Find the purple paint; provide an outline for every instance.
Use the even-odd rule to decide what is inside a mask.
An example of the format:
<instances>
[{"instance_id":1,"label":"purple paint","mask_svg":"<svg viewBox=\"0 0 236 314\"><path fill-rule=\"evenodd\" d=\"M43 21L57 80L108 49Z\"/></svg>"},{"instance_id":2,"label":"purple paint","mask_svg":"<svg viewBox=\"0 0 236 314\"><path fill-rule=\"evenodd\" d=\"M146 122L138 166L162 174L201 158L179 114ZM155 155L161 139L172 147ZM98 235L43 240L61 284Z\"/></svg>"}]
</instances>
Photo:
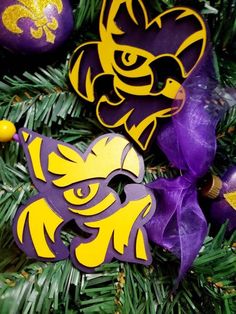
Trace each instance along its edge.
<instances>
[{"instance_id":1,"label":"purple paint","mask_svg":"<svg viewBox=\"0 0 236 314\"><path fill-rule=\"evenodd\" d=\"M16 134L18 133L14 134L13 139L14 141L19 142L20 142L20 139L18 134Z\"/></svg>"}]
</instances>

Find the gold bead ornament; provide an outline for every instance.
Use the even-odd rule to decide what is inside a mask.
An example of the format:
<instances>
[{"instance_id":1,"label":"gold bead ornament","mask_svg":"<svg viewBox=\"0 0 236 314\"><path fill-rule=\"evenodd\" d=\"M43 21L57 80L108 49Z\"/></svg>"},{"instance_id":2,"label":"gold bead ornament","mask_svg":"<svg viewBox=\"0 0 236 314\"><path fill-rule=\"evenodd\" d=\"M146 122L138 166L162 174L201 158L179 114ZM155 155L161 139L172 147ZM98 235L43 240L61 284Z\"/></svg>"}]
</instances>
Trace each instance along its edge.
<instances>
[{"instance_id":1,"label":"gold bead ornament","mask_svg":"<svg viewBox=\"0 0 236 314\"><path fill-rule=\"evenodd\" d=\"M11 121L5 120L0 120L0 142L7 142L11 141L14 135L15 133L16 135L16 130L15 126Z\"/></svg>"}]
</instances>

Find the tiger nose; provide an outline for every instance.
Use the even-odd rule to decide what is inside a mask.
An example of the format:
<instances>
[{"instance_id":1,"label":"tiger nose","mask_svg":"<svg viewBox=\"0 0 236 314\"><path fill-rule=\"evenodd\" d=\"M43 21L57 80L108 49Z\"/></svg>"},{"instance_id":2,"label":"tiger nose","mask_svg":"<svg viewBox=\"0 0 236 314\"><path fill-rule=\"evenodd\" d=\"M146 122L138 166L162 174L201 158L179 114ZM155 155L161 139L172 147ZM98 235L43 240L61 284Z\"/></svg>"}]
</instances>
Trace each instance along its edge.
<instances>
[{"instance_id":1,"label":"tiger nose","mask_svg":"<svg viewBox=\"0 0 236 314\"><path fill-rule=\"evenodd\" d=\"M183 88L181 84L177 81L171 78L168 78L164 87L161 91L161 94L165 96L166 97L173 99L182 99L183 95Z\"/></svg>"},{"instance_id":2,"label":"tiger nose","mask_svg":"<svg viewBox=\"0 0 236 314\"><path fill-rule=\"evenodd\" d=\"M157 95L161 94L169 98L174 99L177 93L181 89L181 84L184 80L184 76L183 69L180 63L175 56L168 55L170 56L159 56L153 61L149 65L152 71L153 75L153 85L151 91L152 94Z\"/></svg>"}]
</instances>

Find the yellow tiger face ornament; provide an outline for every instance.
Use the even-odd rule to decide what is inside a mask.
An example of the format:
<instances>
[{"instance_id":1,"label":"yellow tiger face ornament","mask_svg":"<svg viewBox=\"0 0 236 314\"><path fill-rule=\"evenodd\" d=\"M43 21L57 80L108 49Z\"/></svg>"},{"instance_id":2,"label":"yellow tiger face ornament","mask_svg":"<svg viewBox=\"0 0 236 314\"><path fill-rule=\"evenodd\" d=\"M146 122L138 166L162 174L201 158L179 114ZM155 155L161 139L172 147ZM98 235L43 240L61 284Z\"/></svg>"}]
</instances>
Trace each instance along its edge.
<instances>
[{"instance_id":1,"label":"yellow tiger face ornament","mask_svg":"<svg viewBox=\"0 0 236 314\"><path fill-rule=\"evenodd\" d=\"M30 257L45 261L56 261L70 257L75 266L84 271L89 272L104 263L109 262L114 258L123 261L145 264L150 264L152 259L148 244L147 234L144 226L151 218L156 207L155 197L149 188L141 184L144 174L144 164L141 155L137 153L132 144L122 136L117 134L107 134L99 137L91 143L86 152L82 153L71 145L51 139L26 129L20 129L19 135L27 160L30 175L34 185L39 193L33 197L17 211L14 221L13 229L15 240L19 247ZM114 177L121 175L128 177L134 182L124 187L125 201L121 201L119 195L108 185ZM70 248L67 248L61 239L62 228L72 220L76 223L78 233L70 243Z\"/></svg>"}]
</instances>

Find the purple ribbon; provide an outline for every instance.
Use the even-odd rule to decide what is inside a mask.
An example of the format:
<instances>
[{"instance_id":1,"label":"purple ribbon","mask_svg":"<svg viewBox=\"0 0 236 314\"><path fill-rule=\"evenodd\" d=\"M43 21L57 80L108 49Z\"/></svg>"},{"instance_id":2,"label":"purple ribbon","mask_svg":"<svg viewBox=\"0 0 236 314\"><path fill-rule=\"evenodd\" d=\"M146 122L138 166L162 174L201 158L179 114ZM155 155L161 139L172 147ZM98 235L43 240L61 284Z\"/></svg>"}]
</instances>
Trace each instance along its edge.
<instances>
[{"instance_id":1,"label":"purple ribbon","mask_svg":"<svg viewBox=\"0 0 236 314\"><path fill-rule=\"evenodd\" d=\"M149 222L145 225L150 240L159 245L167 249L179 257L181 262L178 276L176 286L192 264L200 249L207 234L207 222L198 203L196 184L197 180L207 172L213 160L216 149L216 142L215 129L222 112L212 99L217 83L215 76L211 53L208 53L183 85L186 91L186 102L181 112L173 117L166 125L161 128L157 140L158 145L166 155L170 162L182 172L182 176L174 179L158 179L148 185L155 191L157 199L157 208L155 214Z\"/></svg>"}]
</instances>

